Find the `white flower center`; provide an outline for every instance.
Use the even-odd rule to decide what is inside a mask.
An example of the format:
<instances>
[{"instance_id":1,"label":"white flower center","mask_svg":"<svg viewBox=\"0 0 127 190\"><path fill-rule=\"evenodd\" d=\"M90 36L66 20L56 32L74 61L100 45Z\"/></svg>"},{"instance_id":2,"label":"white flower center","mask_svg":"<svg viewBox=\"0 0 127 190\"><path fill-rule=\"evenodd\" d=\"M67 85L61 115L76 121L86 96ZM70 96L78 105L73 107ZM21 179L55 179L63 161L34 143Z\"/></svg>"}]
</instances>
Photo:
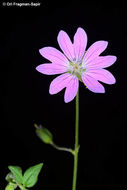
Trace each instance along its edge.
<instances>
[{"instance_id":1,"label":"white flower center","mask_svg":"<svg viewBox=\"0 0 127 190\"><path fill-rule=\"evenodd\" d=\"M85 71L86 70L82 61L75 61L77 62L74 61L72 62L68 62L70 63L69 66L68 72L75 76L81 81L82 81L81 77L82 75Z\"/></svg>"}]
</instances>

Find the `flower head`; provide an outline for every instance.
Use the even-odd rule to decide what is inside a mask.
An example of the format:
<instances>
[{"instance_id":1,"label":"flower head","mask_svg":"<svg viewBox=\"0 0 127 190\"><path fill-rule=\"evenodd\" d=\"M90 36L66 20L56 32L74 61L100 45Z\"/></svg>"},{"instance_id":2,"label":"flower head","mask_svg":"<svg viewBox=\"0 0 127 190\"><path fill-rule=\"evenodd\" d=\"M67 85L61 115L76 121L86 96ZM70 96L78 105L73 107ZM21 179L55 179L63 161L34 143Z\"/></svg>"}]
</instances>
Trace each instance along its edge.
<instances>
[{"instance_id":1,"label":"flower head","mask_svg":"<svg viewBox=\"0 0 127 190\"><path fill-rule=\"evenodd\" d=\"M37 71L47 75L62 74L57 77L51 82L49 90L49 94L55 94L59 92L63 89L66 88L64 97L64 101L67 103L74 99L77 93L79 85L79 81L83 82L87 88L91 91L95 93L105 93L105 89L99 81L109 84L114 84L115 80L114 76L108 71L104 68L111 66L116 60L116 56L109 55L105 56L99 56L107 47L108 43L107 41L98 41L93 44L86 50L87 41L87 37L86 33L83 29L79 27L76 32L74 36L74 42L72 43L67 33L61 30L58 35L58 43L63 52L63 53L56 49L52 47L45 47L39 50L40 54L52 63L48 63L42 64L36 67Z\"/></svg>"}]
</instances>

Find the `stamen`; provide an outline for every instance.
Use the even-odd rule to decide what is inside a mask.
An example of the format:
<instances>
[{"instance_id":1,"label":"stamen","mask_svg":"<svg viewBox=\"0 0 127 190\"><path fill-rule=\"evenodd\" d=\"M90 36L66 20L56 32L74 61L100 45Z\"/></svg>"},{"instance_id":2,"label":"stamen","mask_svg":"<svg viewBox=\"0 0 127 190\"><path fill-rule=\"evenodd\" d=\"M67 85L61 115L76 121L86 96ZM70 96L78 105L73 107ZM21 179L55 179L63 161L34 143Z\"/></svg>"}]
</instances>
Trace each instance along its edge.
<instances>
[{"instance_id":1,"label":"stamen","mask_svg":"<svg viewBox=\"0 0 127 190\"><path fill-rule=\"evenodd\" d=\"M82 82L82 81L81 77L83 73L86 69L84 68L82 64L83 64L81 60L80 60L76 62L73 62L75 61L70 62L70 67L68 72L75 76Z\"/></svg>"},{"instance_id":2,"label":"stamen","mask_svg":"<svg viewBox=\"0 0 127 190\"><path fill-rule=\"evenodd\" d=\"M75 68L78 69L78 68L77 64L74 64Z\"/></svg>"}]
</instances>

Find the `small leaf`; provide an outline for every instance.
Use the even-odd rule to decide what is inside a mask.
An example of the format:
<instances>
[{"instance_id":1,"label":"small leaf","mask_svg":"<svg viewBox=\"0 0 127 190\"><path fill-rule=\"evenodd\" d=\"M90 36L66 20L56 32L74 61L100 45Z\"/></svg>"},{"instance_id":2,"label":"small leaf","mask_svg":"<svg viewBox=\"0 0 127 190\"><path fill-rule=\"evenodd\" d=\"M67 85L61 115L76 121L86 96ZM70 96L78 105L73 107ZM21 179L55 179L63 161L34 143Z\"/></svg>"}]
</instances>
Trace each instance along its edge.
<instances>
[{"instance_id":1,"label":"small leaf","mask_svg":"<svg viewBox=\"0 0 127 190\"><path fill-rule=\"evenodd\" d=\"M5 190L13 190L17 188L17 184L11 183L9 183L5 188Z\"/></svg>"},{"instance_id":2,"label":"small leaf","mask_svg":"<svg viewBox=\"0 0 127 190\"><path fill-rule=\"evenodd\" d=\"M38 179L38 176L42 168L43 164L44 163L39 163L41 164L38 164L27 169L24 174L23 179L23 185L26 187L31 187L35 185Z\"/></svg>"},{"instance_id":3,"label":"small leaf","mask_svg":"<svg viewBox=\"0 0 127 190\"><path fill-rule=\"evenodd\" d=\"M23 180L21 169L20 167L14 166L8 166L9 170L11 171L14 176L15 180L19 183L22 184Z\"/></svg>"},{"instance_id":4,"label":"small leaf","mask_svg":"<svg viewBox=\"0 0 127 190\"><path fill-rule=\"evenodd\" d=\"M15 182L13 174L10 172L6 175L6 178L5 176L6 181L14 183Z\"/></svg>"}]
</instances>

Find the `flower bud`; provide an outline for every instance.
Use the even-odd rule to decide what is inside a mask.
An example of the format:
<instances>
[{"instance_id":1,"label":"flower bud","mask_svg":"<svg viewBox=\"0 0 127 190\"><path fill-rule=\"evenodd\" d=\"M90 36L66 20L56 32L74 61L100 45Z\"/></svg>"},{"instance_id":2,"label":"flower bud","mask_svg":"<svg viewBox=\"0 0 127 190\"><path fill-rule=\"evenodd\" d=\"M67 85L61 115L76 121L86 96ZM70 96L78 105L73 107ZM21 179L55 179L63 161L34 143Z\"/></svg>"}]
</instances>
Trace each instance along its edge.
<instances>
[{"instance_id":1,"label":"flower bud","mask_svg":"<svg viewBox=\"0 0 127 190\"><path fill-rule=\"evenodd\" d=\"M41 126L42 125L37 126L35 123L34 125L36 129L36 133L37 135L44 143L48 144L52 144L53 142L53 136L51 132L46 128Z\"/></svg>"}]
</instances>

